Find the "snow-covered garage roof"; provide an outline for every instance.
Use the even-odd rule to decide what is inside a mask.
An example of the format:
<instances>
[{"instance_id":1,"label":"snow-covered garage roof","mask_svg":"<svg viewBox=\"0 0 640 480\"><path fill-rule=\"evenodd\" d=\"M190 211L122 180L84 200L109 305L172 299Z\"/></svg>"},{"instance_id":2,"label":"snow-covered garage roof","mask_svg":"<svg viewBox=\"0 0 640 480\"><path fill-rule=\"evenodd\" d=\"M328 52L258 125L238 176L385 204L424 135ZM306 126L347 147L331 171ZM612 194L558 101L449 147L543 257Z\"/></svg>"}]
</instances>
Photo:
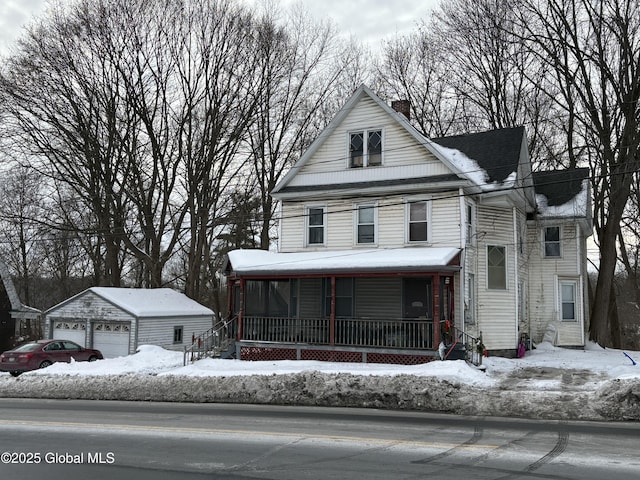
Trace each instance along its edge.
<instances>
[{"instance_id":1,"label":"snow-covered garage roof","mask_svg":"<svg viewBox=\"0 0 640 480\"><path fill-rule=\"evenodd\" d=\"M352 250L282 253L259 250L236 250L229 252L227 270L238 275L279 275L318 274L408 272L451 269L459 266L454 262L461 249L438 247L416 247L412 248Z\"/></svg>"},{"instance_id":2,"label":"snow-covered garage roof","mask_svg":"<svg viewBox=\"0 0 640 480\"><path fill-rule=\"evenodd\" d=\"M49 309L47 313L60 307L87 293L92 292L107 301L137 317L177 317L200 316L213 316L213 311L179 292L169 288L145 289L106 287L92 287L65 301Z\"/></svg>"}]
</instances>

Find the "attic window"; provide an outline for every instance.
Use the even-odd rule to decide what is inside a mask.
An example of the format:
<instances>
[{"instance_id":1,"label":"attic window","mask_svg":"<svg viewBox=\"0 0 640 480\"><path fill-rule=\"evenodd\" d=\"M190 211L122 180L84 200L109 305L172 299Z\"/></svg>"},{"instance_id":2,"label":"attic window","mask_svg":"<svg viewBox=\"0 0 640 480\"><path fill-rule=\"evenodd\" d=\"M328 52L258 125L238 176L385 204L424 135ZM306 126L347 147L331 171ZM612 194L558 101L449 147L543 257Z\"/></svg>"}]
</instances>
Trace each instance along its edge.
<instances>
[{"instance_id":1,"label":"attic window","mask_svg":"<svg viewBox=\"0 0 640 480\"><path fill-rule=\"evenodd\" d=\"M382 163L382 130L365 130L358 132L353 132L349 134L349 168L358 168L372 166L380 166Z\"/></svg>"}]
</instances>

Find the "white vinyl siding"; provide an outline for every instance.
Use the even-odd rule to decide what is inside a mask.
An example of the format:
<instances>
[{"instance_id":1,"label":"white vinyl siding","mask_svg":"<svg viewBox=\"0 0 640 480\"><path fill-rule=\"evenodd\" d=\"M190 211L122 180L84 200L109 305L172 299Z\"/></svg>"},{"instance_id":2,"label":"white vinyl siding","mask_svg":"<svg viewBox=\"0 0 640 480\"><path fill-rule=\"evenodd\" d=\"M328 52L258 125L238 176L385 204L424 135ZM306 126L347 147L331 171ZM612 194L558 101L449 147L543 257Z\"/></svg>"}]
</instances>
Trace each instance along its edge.
<instances>
[{"instance_id":1,"label":"white vinyl siding","mask_svg":"<svg viewBox=\"0 0 640 480\"><path fill-rule=\"evenodd\" d=\"M331 250L348 249L356 245L368 246L365 244L357 244L357 204L338 200L326 201L325 243L321 245L306 244L307 228L305 210L312 204L288 202L283 202L279 247L281 252L301 251L317 248L326 248ZM415 198L398 195L368 201L367 205L376 204L375 228L376 238L375 243L367 245L385 248L398 248L408 245L408 226L407 203ZM460 210L457 198L449 196L433 196L430 201L429 244L452 246L460 246Z\"/></svg>"},{"instance_id":2,"label":"white vinyl siding","mask_svg":"<svg viewBox=\"0 0 640 480\"><path fill-rule=\"evenodd\" d=\"M350 169L345 161L346 141L350 132L369 130L383 130L383 163L385 168L376 168L367 173L375 175L374 171L378 171L381 179L392 178L385 174L387 167L405 167L411 165L419 166L420 173L415 176L437 175L451 173L438 159L428 153L427 149L408 133L378 105L371 98L364 98L353 109L331 135L327 138L311 160L303 166L290 185L307 185L361 181L365 169ZM406 178L409 171L400 169L395 178ZM328 174L319 177L315 174ZM423 169L426 163L428 169Z\"/></svg>"},{"instance_id":3,"label":"white vinyl siding","mask_svg":"<svg viewBox=\"0 0 640 480\"><path fill-rule=\"evenodd\" d=\"M161 346L166 349L182 350L185 345L190 345L192 336L199 335L212 327L212 319L209 317L163 317L159 318L144 318L139 321L138 345L143 345L148 344ZM183 339L182 343L174 343L174 327L180 324L183 328Z\"/></svg>"},{"instance_id":4,"label":"white vinyl siding","mask_svg":"<svg viewBox=\"0 0 640 480\"><path fill-rule=\"evenodd\" d=\"M529 278L527 296L531 335L534 341L541 341L548 325L553 324L557 330L557 344L561 346L582 346L584 342L584 330L586 310L585 299L587 297L585 281L581 273L586 269L579 256L586 246L586 242L576 224L563 222L560 226L561 257L545 257L544 230L546 226L558 226L558 223L550 224L527 222L526 254L529 267ZM576 285L575 321L562 321L561 283L565 281L573 281Z\"/></svg>"},{"instance_id":5,"label":"white vinyl siding","mask_svg":"<svg viewBox=\"0 0 640 480\"><path fill-rule=\"evenodd\" d=\"M488 350L511 350L516 348L516 304L514 278L515 280L514 237L513 212L511 208L503 208L478 205L476 209L477 221L476 228L478 233L476 265L478 269L475 276L477 297L476 322L477 330L482 331L486 346ZM504 246L506 257L506 289L490 289L487 283L487 249L488 245Z\"/></svg>"}]
</instances>

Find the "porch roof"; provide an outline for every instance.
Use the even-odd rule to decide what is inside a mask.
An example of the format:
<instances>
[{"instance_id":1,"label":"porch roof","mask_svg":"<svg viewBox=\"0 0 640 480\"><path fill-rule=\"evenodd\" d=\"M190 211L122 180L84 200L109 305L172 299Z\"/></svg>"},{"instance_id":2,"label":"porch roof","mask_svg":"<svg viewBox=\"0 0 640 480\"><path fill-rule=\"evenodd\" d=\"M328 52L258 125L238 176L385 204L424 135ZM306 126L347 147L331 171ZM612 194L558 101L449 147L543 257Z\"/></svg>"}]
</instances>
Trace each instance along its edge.
<instances>
[{"instance_id":1,"label":"porch roof","mask_svg":"<svg viewBox=\"0 0 640 480\"><path fill-rule=\"evenodd\" d=\"M459 269L459 248L439 247L406 247L391 249L381 249L325 251L282 253L278 253L262 250L234 250L228 253L228 263L225 270L238 276L279 276L379 273L384 274L412 272L451 271Z\"/></svg>"}]
</instances>

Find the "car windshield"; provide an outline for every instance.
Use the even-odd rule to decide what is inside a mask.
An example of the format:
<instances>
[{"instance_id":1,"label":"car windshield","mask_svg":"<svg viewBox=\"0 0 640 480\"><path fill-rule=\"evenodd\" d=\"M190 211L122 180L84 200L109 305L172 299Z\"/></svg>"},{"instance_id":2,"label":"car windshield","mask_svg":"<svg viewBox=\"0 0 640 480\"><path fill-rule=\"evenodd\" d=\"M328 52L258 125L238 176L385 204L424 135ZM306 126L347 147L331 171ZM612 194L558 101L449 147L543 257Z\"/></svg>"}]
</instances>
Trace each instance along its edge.
<instances>
[{"instance_id":1,"label":"car windshield","mask_svg":"<svg viewBox=\"0 0 640 480\"><path fill-rule=\"evenodd\" d=\"M40 344L36 343L29 343L22 345L14 349L14 351L19 352L29 352L37 350L40 346Z\"/></svg>"}]
</instances>

